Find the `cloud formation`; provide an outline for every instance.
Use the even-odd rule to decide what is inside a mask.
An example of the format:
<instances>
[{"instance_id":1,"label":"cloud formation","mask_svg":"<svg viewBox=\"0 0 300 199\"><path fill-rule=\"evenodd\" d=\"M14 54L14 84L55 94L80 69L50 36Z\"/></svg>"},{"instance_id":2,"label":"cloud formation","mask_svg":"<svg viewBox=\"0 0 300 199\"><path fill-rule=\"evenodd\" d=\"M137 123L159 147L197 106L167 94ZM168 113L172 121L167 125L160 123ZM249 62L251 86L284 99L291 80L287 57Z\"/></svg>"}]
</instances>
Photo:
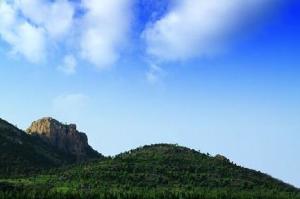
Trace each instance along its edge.
<instances>
[{"instance_id":1,"label":"cloud formation","mask_svg":"<svg viewBox=\"0 0 300 199\"><path fill-rule=\"evenodd\" d=\"M158 65L151 63L149 66L149 68L147 72L146 73L146 79L149 83L154 84L158 82L159 82L160 78L164 75L164 73L163 69L158 66Z\"/></svg>"},{"instance_id":2,"label":"cloud formation","mask_svg":"<svg viewBox=\"0 0 300 199\"><path fill-rule=\"evenodd\" d=\"M83 19L82 20L84 32L83 32L80 43L81 53L83 58L101 68L109 67L118 60L121 46L125 42L127 38L127 34L129 30L130 18L130 0L108 0L104 1L94 0L83 0L82 5L87 11Z\"/></svg>"},{"instance_id":3,"label":"cloud formation","mask_svg":"<svg viewBox=\"0 0 300 199\"><path fill-rule=\"evenodd\" d=\"M47 53L51 52L58 53L58 57L65 57L71 53L77 59L84 60L100 68L104 68L109 67L118 61L123 46L126 42L130 24L130 7L132 0L84 0L77 2L66 0L57 0L53 1L45 0L4 0L0 6L0 38L11 46L11 53L21 55L29 61L35 63L39 63L47 58ZM66 51L65 55L61 55L62 51Z\"/></svg>"},{"instance_id":4,"label":"cloud formation","mask_svg":"<svg viewBox=\"0 0 300 199\"><path fill-rule=\"evenodd\" d=\"M44 29L48 37L55 40L60 38L67 33L68 33L72 26L73 21L73 17L75 10L74 6L67 0L48 1L46 0L15 0L15 5L17 9L21 11L24 16L24 18L30 20L33 25L38 26Z\"/></svg>"},{"instance_id":5,"label":"cloud formation","mask_svg":"<svg viewBox=\"0 0 300 199\"><path fill-rule=\"evenodd\" d=\"M278 1L276 0L206 0L184 0L176 2L178 4L163 17L152 24L143 32L143 37L146 42L146 50L148 54L156 58L167 61L172 61L185 60L191 58L202 56L209 56L222 51L224 43L229 36L234 33L251 19L252 20L266 11Z\"/></svg>"},{"instance_id":6,"label":"cloud formation","mask_svg":"<svg viewBox=\"0 0 300 199\"><path fill-rule=\"evenodd\" d=\"M142 3L141 5L150 7L146 9L148 17L134 10L133 4L138 2L134 0L81 0L77 1L65 0L2 0L0 7L0 38L10 45L10 53L14 55L21 55L29 61L34 63L38 63L45 60L49 57L58 57L64 60L57 61L63 63L59 68L70 75L75 73L77 62L87 62L101 69L114 65L122 56L123 52L130 37L141 34L148 60L152 62L161 61L180 61L192 58L213 55L221 51L230 37L244 27L249 21L254 20L264 12L268 10L281 0L187 0L173 1L150 3ZM144 23L143 30L132 30L133 19L142 21L138 23ZM153 79L154 70L151 65L147 77ZM157 10L151 11L151 5ZM152 5L164 5L162 8ZM137 18L134 14L138 15L141 19Z\"/></svg>"},{"instance_id":7,"label":"cloud formation","mask_svg":"<svg viewBox=\"0 0 300 199\"><path fill-rule=\"evenodd\" d=\"M62 66L61 64L58 68L58 69L68 75L71 75L75 73L76 72L77 62L76 58L72 55L66 55L63 60Z\"/></svg>"},{"instance_id":8,"label":"cloud formation","mask_svg":"<svg viewBox=\"0 0 300 199\"><path fill-rule=\"evenodd\" d=\"M20 54L30 61L35 63L41 61L45 58L46 46L45 35L44 37L45 32L43 28L35 26L31 24L25 20L19 18L15 6L9 4L5 1L0 4L0 35L2 39L8 43L11 47L10 54Z\"/></svg>"}]
</instances>

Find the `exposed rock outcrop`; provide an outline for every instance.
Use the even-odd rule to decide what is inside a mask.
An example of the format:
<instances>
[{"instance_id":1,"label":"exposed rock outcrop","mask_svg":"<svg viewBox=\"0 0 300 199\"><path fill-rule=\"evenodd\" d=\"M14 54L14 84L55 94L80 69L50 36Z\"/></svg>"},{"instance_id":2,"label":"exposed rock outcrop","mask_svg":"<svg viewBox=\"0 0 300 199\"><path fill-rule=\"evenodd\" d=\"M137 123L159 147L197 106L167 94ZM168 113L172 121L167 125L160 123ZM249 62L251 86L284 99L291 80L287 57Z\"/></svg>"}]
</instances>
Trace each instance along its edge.
<instances>
[{"instance_id":1,"label":"exposed rock outcrop","mask_svg":"<svg viewBox=\"0 0 300 199\"><path fill-rule=\"evenodd\" d=\"M50 117L46 117L39 120L33 122L30 127L26 130L28 134L33 135L39 136L41 138L46 142L47 142L58 149L68 154L75 156L77 161L80 161L92 158L96 158L100 156L100 154L92 149L93 148L89 146L87 137L84 133L77 131L75 124L63 124L56 120Z\"/></svg>"}]
</instances>

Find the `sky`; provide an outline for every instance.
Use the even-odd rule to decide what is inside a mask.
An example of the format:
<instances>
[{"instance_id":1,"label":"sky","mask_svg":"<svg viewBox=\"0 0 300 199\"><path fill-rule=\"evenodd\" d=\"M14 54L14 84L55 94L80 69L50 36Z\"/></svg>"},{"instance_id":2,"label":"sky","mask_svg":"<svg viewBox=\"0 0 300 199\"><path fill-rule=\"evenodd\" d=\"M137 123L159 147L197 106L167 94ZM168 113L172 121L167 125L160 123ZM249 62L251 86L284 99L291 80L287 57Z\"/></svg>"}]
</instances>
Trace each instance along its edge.
<instances>
[{"instance_id":1,"label":"sky","mask_svg":"<svg viewBox=\"0 0 300 199\"><path fill-rule=\"evenodd\" d=\"M76 123L79 130L86 133L93 148L106 155L112 155L147 144L160 143L175 143L215 155L223 154L237 164L264 172L300 188L300 113L300 1L294 0L120 0L0 0L0 117L25 130L33 121L46 116L51 116L64 123Z\"/></svg>"}]
</instances>

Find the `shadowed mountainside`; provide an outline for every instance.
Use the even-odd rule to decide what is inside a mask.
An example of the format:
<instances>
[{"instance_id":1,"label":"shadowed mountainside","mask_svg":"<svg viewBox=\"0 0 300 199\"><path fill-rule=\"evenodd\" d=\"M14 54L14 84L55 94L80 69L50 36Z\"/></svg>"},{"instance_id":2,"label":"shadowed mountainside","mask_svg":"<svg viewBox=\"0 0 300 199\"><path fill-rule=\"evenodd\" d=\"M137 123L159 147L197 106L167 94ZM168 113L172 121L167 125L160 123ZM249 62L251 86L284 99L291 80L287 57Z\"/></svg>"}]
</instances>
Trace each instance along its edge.
<instances>
[{"instance_id":1,"label":"shadowed mountainside","mask_svg":"<svg viewBox=\"0 0 300 199\"><path fill-rule=\"evenodd\" d=\"M65 153L70 155L75 156L77 162L88 160L88 159L99 158L99 153L92 149L92 148L88 143L88 139L85 133L77 131L75 124L64 124L50 117L46 117L39 120L33 122L30 127L26 130L28 134L39 137L44 141L49 144Z\"/></svg>"},{"instance_id":2,"label":"shadowed mountainside","mask_svg":"<svg viewBox=\"0 0 300 199\"><path fill-rule=\"evenodd\" d=\"M38 136L34 136L30 135L7 122L1 119L0 120L0 176L12 176L24 174L29 175L38 171L51 168L73 163L77 162L77 156L61 149L49 143L42 139ZM87 157L86 159L90 159L94 158L103 157L95 151L93 151L92 155Z\"/></svg>"}]
</instances>

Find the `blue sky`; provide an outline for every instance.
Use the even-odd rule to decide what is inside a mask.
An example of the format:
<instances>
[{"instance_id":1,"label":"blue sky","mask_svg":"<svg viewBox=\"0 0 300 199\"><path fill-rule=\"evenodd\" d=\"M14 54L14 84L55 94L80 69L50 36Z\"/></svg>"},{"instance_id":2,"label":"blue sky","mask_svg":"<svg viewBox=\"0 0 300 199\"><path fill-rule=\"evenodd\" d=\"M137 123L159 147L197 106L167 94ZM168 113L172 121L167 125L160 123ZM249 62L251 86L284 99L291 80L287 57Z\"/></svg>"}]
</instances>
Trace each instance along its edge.
<instances>
[{"instance_id":1,"label":"blue sky","mask_svg":"<svg viewBox=\"0 0 300 199\"><path fill-rule=\"evenodd\" d=\"M0 6L0 86L2 93L0 100L0 116L26 130L32 121L45 116L52 116L63 122L75 122L80 130L86 132L93 147L106 155L111 155L146 144L163 142L180 144L214 154L223 154L238 164L265 172L300 187L300 161L299 157L300 123L300 3L296 0L218 0L161 0L157 1L133 0L48 1L44 0L2 0Z\"/></svg>"}]
</instances>

